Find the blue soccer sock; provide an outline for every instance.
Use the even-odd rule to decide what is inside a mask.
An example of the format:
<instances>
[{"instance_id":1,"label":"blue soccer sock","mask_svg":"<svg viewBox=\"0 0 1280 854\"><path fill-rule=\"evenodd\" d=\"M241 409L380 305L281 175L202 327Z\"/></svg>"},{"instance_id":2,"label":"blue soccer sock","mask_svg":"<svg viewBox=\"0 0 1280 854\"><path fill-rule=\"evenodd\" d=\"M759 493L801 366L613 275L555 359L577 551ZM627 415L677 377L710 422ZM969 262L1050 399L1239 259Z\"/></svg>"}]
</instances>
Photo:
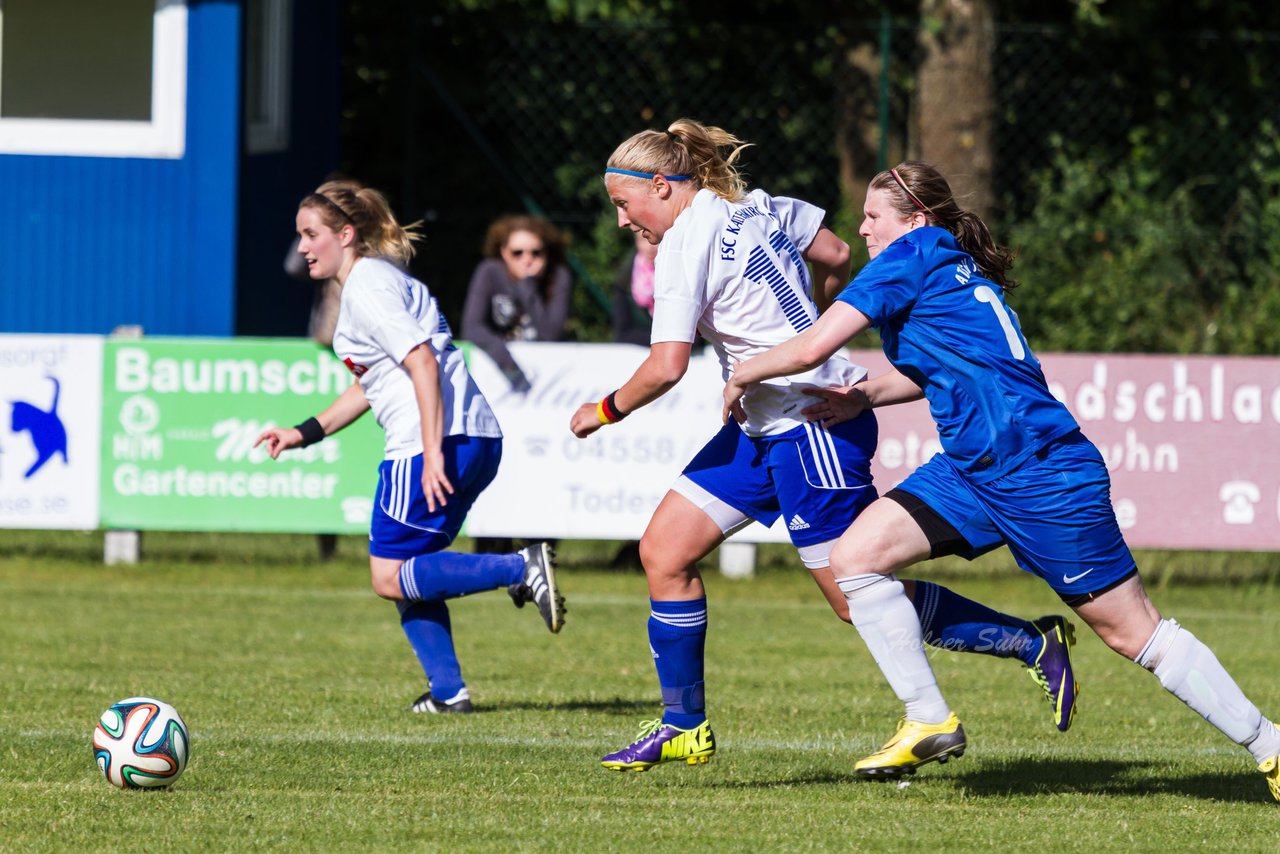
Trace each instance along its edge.
<instances>
[{"instance_id":1,"label":"blue soccer sock","mask_svg":"<svg viewBox=\"0 0 1280 854\"><path fill-rule=\"evenodd\" d=\"M994 610L982 604L959 595L947 588L930 582L916 581L913 604L919 617L925 642L933 646L955 651L985 654L1003 658L1018 658L1029 665L1034 661L1042 644L1040 632L1029 622Z\"/></svg>"},{"instance_id":2,"label":"blue soccer sock","mask_svg":"<svg viewBox=\"0 0 1280 854\"><path fill-rule=\"evenodd\" d=\"M706 596L686 601L665 601L651 600L651 613L648 623L648 634L661 688L664 706L663 723L683 729L695 728L706 720L704 686L704 653L707 625Z\"/></svg>"},{"instance_id":3,"label":"blue soccer sock","mask_svg":"<svg viewBox=\"0 0 1280 854\"><path fill-rule=\"evenodd\" d=\"M402 628L429 681L431 693L439 700L451 700L465 687L454 647L449 611L444 601L425 602L397 602Z\"/></svg>"},{"instance_id":4,"label":"blue soccer sock","mask_svg":"<svg viewBox=\"0 0 1280 854\"><path fill-rule=\"evenodd\" d=\"M522 580L524 571L524 558L518 554L470 554L443 551L418 556L405 561L399 571L399 584L405 601L438 601L505 587Z\"/></svg>"}]
</instances>

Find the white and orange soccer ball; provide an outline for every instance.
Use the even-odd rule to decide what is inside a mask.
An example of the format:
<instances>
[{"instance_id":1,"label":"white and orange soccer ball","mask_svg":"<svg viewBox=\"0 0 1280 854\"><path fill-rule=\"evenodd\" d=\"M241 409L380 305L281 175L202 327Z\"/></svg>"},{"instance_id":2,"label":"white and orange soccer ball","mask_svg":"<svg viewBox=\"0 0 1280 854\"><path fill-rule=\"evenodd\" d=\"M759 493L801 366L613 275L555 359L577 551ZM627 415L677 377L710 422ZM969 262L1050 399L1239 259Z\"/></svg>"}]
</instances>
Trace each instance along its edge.
<instances>
[{"instance_id":1,"label":"white and orange soccer ball","mask_svg":"<svg viewBox=\"0 0 1280 854\"><path fill-rule=\"evenodd\" d=\"M115 786L127 789L165 787L176 781L187 765L189 750L189 734L185 723L175 708L165 702L149 697L134 697L119 701L104 712L94 730L93 743L96 762L107 780Z\"/></svg>"}]
</instances>

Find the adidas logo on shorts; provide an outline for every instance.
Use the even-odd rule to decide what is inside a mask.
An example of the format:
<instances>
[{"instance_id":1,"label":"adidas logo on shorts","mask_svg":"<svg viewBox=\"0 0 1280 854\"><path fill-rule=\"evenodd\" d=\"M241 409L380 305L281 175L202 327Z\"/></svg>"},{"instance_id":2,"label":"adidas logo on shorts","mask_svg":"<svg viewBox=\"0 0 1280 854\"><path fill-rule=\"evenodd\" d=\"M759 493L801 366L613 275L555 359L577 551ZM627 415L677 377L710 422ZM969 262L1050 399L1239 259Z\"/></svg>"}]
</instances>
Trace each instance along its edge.
<instances>
[{"instance_id":1,"label":"adidas logo on shorts","mask_svg":"<svg viewBox=\"0 0 1280 854\"><path fill-rule=\"evenodd\" d=\"M796 513L790 521L787 528L792 531L802 530L810 528L810 525L806 522Z\"/></svg>"}]
</instances>

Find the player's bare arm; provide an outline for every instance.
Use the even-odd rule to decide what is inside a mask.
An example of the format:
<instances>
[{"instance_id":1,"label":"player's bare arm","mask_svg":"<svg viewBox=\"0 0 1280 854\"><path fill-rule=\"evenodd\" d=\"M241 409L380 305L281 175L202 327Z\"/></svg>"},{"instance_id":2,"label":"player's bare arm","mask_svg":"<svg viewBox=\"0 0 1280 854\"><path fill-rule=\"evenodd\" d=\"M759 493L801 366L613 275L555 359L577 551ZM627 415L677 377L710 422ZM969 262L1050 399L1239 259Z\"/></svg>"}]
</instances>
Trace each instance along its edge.
<instances>
[{"instance_id":1,"label":"player's bare arm","mask_svg":"<svg viewBox=\"0 0 1280 854\"><path fill-rule=\"evenodd\" d=\"M722 419L726 424L731 416L737 418L741 411L738 404L747 386L760 381L810 370L823 363L844 346L849 339L870 327L870 320L861 312L844 302L836 302L820 315L814 325L799 335L737 365L725 386Z\"/></svg>"},{"instance_id":2,"label":"player's bare arm","mask_svg":"<svg viewBox=\"0 0 1280 854\"><path fill-rule=\"evenodd\" d=\"M442 449L443 429L443 414L439 367L436 356L429 343L423 342L408 353L402 363L412 382L419 410L423 444L423 462L422 485L429 512L435 512L437 506L444 506L447 502L446 494L453 494L453 487L446 474Z\"/></svg>"},{"instance_id":3,"label":"player's bare arm","mask_svg":"<svg viewBox=\"0 0 1280 854\"><path fill-rule=\"evenodd\" d=\"M692 345L684 342L660 342L651 346L649 354L630 379L611 396L620 414L627 414L659 398L678 383L688 369ZM571 420L570 428L577 438L585 438L608 422L601 420L598 403L585 403L577 410Z\"/></svg>"},{"instance_id":4,"label":"player's bare arm","mask_svg":"<svg viewBox=\"0 0 1280 854\"><path fill-rule=\"evenodd\" d=\"M887 373L851 386L805 389L803 393L820 399L800 411L811 421L818 421L829 427L855 418L867 409L876 408L919 400L924 396L923 390L912 380L894 368Z\"/></svg>"},{"instance_id":5,"label":"player's bare arm","mask_svg":"<svg viewBox=\"0 0 1280 854\"><path fill-rule=\"evenodd\" d=\"M829 229L821 227L808 247L802 254L805 260L809 262L812 274L812 295L819 312L824 312L849 282L851 267L849 246Z\"/></svg>"},{"instance_id":6,"label":"player's bare arm","mask_svg":"<svg viewBox=\"0 0 1280 854\"><path fill-rule=\"evenodd\" d=\"M344 428L368 411L369 405L362 389L358 382L353 382L332 404L315 417L325 436L331 435ZM254 443L254 448L266 441L268 451L273 459L277 459L283 451L302 445L305 439L299 427L273 427L263 432Z\"/></svg>"}]
</instances>

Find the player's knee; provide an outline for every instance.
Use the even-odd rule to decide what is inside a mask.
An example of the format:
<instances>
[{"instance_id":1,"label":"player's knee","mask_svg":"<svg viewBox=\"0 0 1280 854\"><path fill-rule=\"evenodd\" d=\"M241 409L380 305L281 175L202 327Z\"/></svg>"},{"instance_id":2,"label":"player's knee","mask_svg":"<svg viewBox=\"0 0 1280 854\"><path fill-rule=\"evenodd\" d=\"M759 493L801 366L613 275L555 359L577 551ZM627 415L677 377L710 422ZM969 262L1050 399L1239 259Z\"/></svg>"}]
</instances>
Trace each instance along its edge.
<instances>
[{"instance_id":1,"label":"player's knee","mask_svg":"<svg viewBox=\"0 0 1280 854\"><path fill-rule=\"evenodd\" d=\"M847 536L842 538L833 546L830 557L830 565L837 578L858 574L890 572L893 568L885 562L886 551L878 545L877 538L852 538Z\"/></svg>"},{"instance_id":2,"label":"player's knee","mask_svg":"<svg viewBox=\"0 0 1280 854\"><path fill-rule=\"evenodd\" d=\"M645 536L638 543L637 553L642 566L647 573L652 565L659 556L657 547L653 542L651 537Z\"/></svg>"},{"instance_id":3,"label":"player's knee","mask_svg":"<svg viewBox=\"0 0 1280 854\"><path fill-rule=\"evenodd\" d=\"M1076 612L1082 617L1103 643L1117 653L1135 661L1149 639L1151 633L1135 623L1123 620L1109 619L1079 610Z\"/></svg>"},{"instance_id":4,"label":"player's knee","mask_svg":"<svg viewBox=\"0 0 1280 854\"><path fill-rule=\"evenodd\" d=\"M640 540L638 551L641 563L648 577L666 577L680 575L680 561L654 537L647 534Z\"/></svg>"},{"instance_id":5,"label":"player's knee","mask_svg":"<svg viewBox=\"0 0 1280 854\"><path fill-rule=\"evenodd\" d=\"M1131 660L1136 661L1150 637L1146 632L1136 631L1130 626L1106 626L1101 628L1094 627L1096 632L1101 640L1110 648L1117 653Z\"/></svg>"},{"instance_id":6,"label":"player's knee","mask_svg":"<svg viewBox=\"0 0 1280 854\"><path fill-rule=\"evenodd\" d=\"M1136 577L1103 593L1091 601L1075 606L1076 612L1093 630L1106 645L1119 654L1135 661L1162 622L1162 617L1143 589Z\"/></svg>"},{"instance_id":7,"label":"player's knee","mask_svg":"<svg viewBox=\"0 0 1280 854\"><path fill-rule=\"evenodd\" d=\"M396 601L403 599L403 593L400 587L398 572L382 570L376 567L371 569L371 582L373 591L381 598Z\"/></svg>"},{"instance_id":8,"label":"player's knee","mask_svg":"<svg viewBox=\"0 0 1280 854\"><path fill-rule=\"evenodd\" d=\"M852 623L850 616L847 599L838 603L834 602L830 603L834 613L839 619L848 624Z\"/></svg>"}]
</instances>

